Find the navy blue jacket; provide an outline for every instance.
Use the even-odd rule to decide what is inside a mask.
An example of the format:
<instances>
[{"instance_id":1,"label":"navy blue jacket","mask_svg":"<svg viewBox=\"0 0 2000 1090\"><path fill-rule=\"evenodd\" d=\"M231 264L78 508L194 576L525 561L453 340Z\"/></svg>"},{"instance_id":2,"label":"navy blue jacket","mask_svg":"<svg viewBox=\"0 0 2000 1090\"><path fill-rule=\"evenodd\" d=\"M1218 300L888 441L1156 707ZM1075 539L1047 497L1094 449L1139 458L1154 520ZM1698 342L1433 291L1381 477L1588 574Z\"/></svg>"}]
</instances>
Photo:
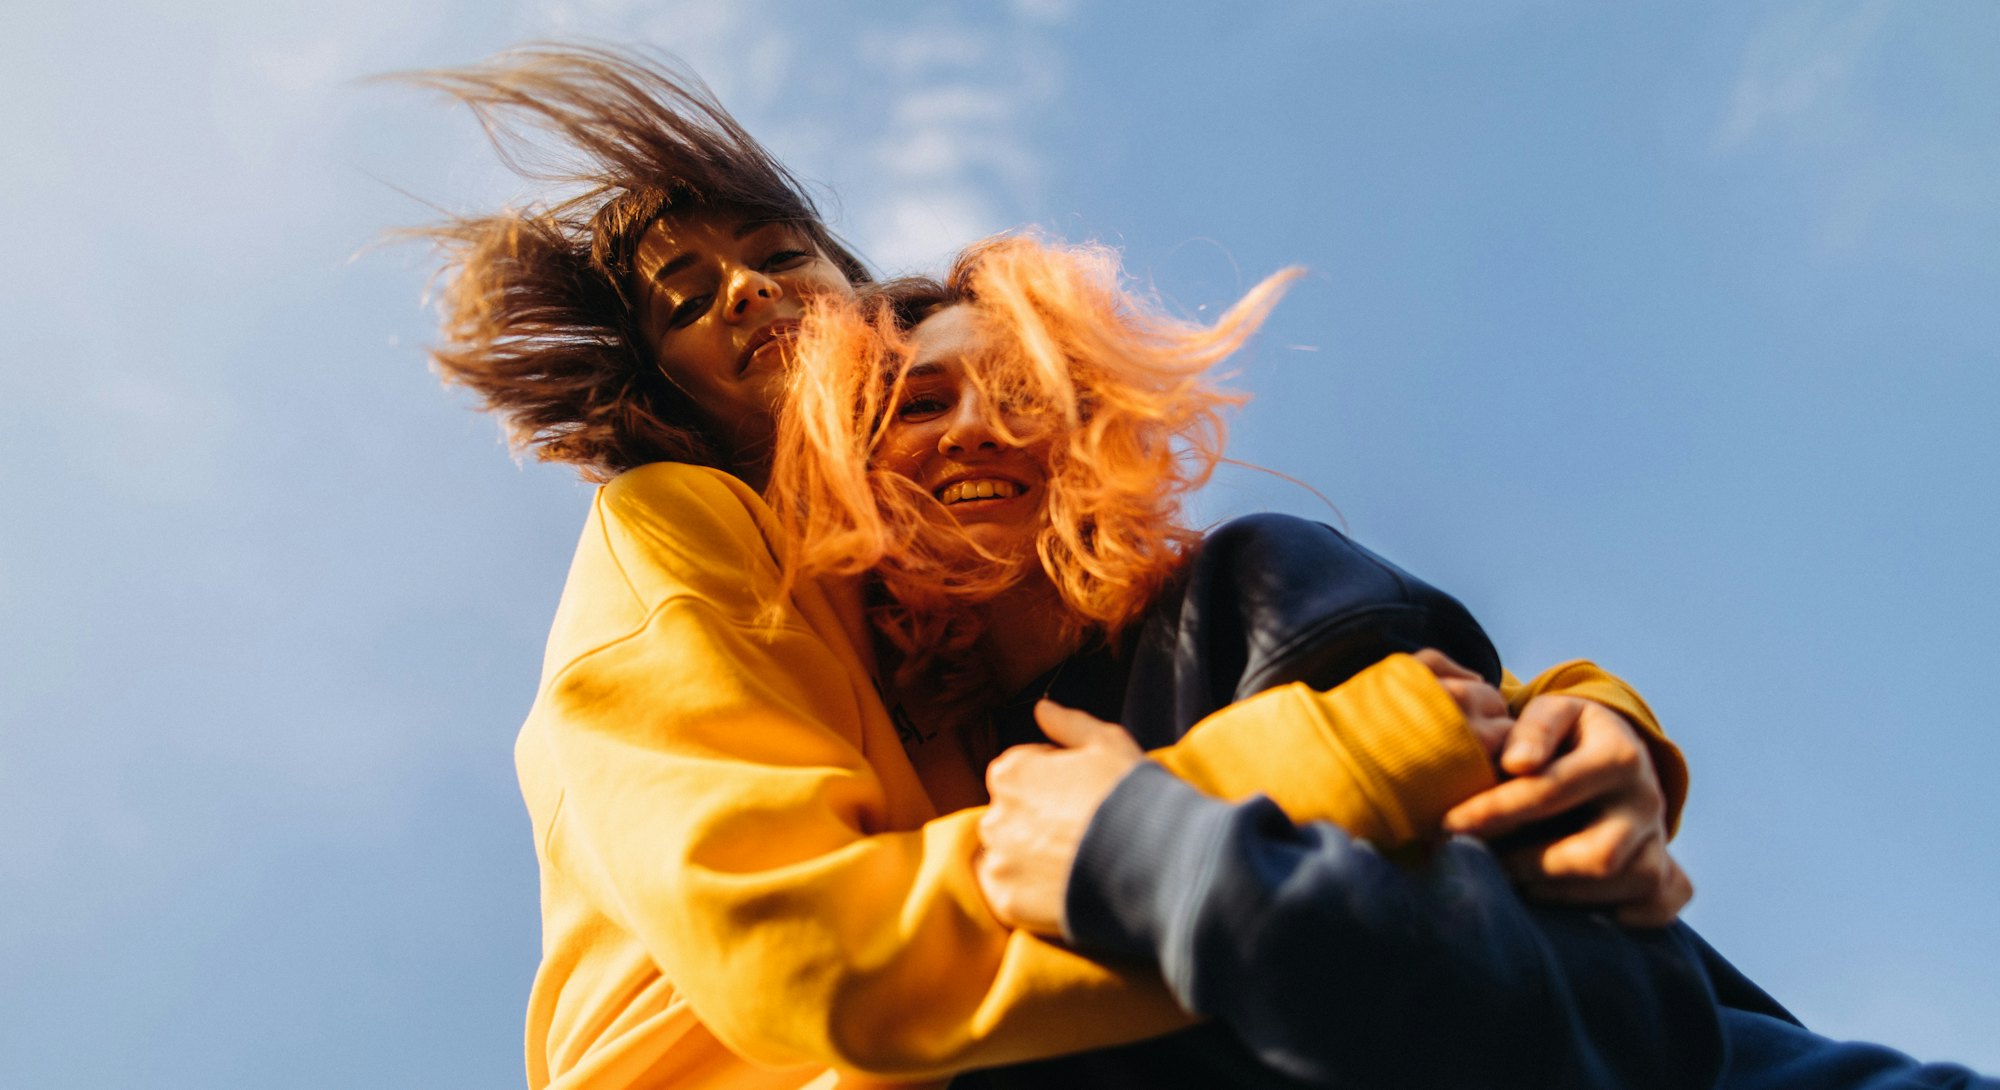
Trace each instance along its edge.
<instances>
[{"instance_id":1,"label":"navy blue jacket","mask_svg":"<svg viewBox=\"0 0 2000 1090\"><path fill-rule=\"evenodd\" d=\"M1921 1067L1889 1050L1818 1039L1685 927L1629 932L1590 912L1525 905L1482 844L1457 839L1421 861L1390 860L1327 823L1296 825L1266 799L1234 805L1210 799L1148 763L1121 782L1092 821L1070 879L1066 921L1073 943L1096 954L1153 961L1184 1006L1216 1022L1155 1041L964 1077L964 1086L1707 1087L1896 1087L1997 1085L1950 1066ZM1216 708L1294 679L1327 689L1390 653L1434 646L1497 683L1500 659L1471 615L1456 601L1320 524L1267 514L1233 522L1210 535L1179 585L1161 598L1124 654L1103 649L1073 658L1001 712L1002 742L1041 740L1028 711L1039 694L1123 723L1149 748L1169 742Z\"/></svg>"}]
</instances>

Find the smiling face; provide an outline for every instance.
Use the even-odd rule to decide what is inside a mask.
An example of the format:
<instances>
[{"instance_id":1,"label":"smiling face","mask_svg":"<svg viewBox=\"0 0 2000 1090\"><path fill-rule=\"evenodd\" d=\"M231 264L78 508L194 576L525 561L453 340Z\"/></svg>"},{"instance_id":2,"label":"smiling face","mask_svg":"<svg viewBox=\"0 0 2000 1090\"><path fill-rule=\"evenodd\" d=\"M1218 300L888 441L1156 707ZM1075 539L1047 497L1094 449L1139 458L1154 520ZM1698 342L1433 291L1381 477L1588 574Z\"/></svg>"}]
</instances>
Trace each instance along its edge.
<instances>
[{"instance_id":1,"label":"smiling face","mask_svg":"<svg viewBox=\"0 0 2000 1090\"><path fill-rule=\"evenodd\" d=\"M722 211L659 218L648 228L635 250L632 267L640 328L662 372L695 402L738 472L762 462L772 439L772 412L781 393L786 347L797 331L807 298L821 292L852 296L851 283L800 228L787 223L754 221Z\"/></svg>"},{"instance_id":2,"label":"smiling face","mask_svg":"<svg viewBox=\"0 0 2000 1090\"><path fill-rule=\"evenodd\" d=\"M873 458L874 467L910 478L937 498L978 545L997 555L1012 556L1030 549L1044 524L1048 482L1047 441L1015 442L1035 430L1032 422L1004 412L974 380L973 370L988 344L969 305L942 309L916 326L910 337L911 363L901 396L891 407Z\"/></svg>"}]
</instances>

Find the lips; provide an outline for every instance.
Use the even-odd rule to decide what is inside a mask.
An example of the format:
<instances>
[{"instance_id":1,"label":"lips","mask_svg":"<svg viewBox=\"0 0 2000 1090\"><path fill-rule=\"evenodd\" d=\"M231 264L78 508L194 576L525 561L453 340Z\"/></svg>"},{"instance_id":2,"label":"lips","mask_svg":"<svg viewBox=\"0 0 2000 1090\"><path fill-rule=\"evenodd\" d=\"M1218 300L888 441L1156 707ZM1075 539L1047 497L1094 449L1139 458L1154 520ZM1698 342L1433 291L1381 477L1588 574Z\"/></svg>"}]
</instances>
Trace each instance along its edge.
<instances>
[{"instance_id":1,"label":"lips","mask_svg":"<svg viewBox=\"0 0 2000 1090\"><path fill-rule=\"evenodd\" d=\"M1009 499L1024 495L1028 490L1026 485L1008 479L993 477L970 477L951 482L937 491L936 496L942 504L948 506L981 500Z\"/></svg>"},{"instance_id":2,"label":"lips","mask_svg":"<svg viewBox=\"0 0 2000 1090\"><path fill-rule=\"evenodd\" d=\"M779 318L766 325L751 336L739 358L737 374L741 375L749 371L753 365L759 362L757 358L768 349L772 352L782 352L787 344L796 339L800 328L800 321L795 318Z\"/></svg>"}]
</instances>

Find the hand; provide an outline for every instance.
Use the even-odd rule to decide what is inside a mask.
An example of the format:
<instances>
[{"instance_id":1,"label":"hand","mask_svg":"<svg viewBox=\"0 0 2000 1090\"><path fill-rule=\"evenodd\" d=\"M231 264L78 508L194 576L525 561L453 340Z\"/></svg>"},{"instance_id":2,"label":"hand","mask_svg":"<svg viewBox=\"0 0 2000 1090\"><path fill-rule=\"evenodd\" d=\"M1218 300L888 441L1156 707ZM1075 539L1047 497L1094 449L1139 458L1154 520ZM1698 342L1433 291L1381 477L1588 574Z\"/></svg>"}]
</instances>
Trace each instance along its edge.
<instances>
[{"instance_id":1,"label":"hand","mask_svg":"<svg viewBox=\"0 0 2000 1090\"><path fill-rule=\"evenodd\" d=\"M982 850L975 867L980 888L996 918L1006 925L1060 937L1068 877L1086 828L1105 797L1143 756L1136 742L1120 727L1043 699L1035 708L1036 721L1056 745L1033 744L1010 747L987 766L986 780L992 803L978 823Z\"/></svg>"},{"instance_id":2,"label":"hand","mask_svg":"<svg viewBox=\"0 0 2000 1090\"><path fill-rule=\"evenodd\" d=\"M1665 802L1648 750L1628 720L1609 708L1572 696L1541 696L1524 708L1499 757L1500 769L1513 778L1460 804L1444 816L1446 830L1492 841L1522 832L1527 842L1504 850L1501 859L1529 898L1548 902L1605 907L1627 926L1666 926L1693 896L1692 884L1666 849ZM1551 836L1529 826L1565 816L1577 819Z\"/></svg>"},{"instance_id":3,"label":"hand","mask_svg":"<svg viewBox=\"0 0 2000 1090\"><path fill-rule=\"evenodd\" d=\"M1458 664L1439 650L1427 648L1415 653L1414 657L1433 672L1440 684L1458 705L1470 729L1490 757L1497 761L1502 748L1515 724L1499 691L1474 672Z\"/></svg>"}]
</instances>

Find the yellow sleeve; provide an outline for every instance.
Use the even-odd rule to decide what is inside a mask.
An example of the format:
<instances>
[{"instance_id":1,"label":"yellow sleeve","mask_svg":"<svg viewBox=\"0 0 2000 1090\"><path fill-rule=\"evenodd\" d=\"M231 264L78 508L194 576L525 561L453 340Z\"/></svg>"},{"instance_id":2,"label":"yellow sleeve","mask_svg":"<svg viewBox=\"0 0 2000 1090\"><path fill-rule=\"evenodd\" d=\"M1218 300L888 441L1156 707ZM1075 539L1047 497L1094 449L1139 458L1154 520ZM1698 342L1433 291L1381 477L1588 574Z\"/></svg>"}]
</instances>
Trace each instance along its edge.
<instances>
[{"instance_id":1,"label":"yellow sleeve","mask_svg":"<svg viewBox=\"0 0 2000 1090\"><path fill-rule=\"evenodd\" d=\"M1497 782L1491 766L1452 702L1425 667L1403 654L1386 659L1332 690L1320 693L1298 683L1276 688L1211 714L1176 745L1153 755L1171 770L1211 795L1232 800L1259 793L1270 795L1295 821L1326 820L1385 849L1432 834L1446 809ZM1663 790L1669 835L1677 829L1689 781L1685 760L1642 697L1626 683L1588 661L1559 664L1525 684L1507 672L1500 687L1511 712L1517 715L1531 698L1546 694L1575 696L1608 706L1631 720L1646 743Z\"/></svg>"},{"instance_id":2,"label":"yellow sleeve","mask_svg":"<svg viewBox=\"0 0 2000 1090\"><path fill-rule=\"evenodd\" d=\"M1197 724L1180 742L1152 756L1205 793L1232 800L1260 793L1270 796L1295 821L1326 820L1384 849L1433 836L1446 809L1497 782L1493 767L1456 705L1428 669L1409 655L1397 654L1375 664L1332 690L1321 692L1299 683L1277 687L1215 712Z\"/></svg>"},{"instance_id":3,"label":"yellow sleeve","mask_svg":"<svg viewBox=\"0 0 2000 1090\"><path fill-rule=\"evenodd\" d=\"M1542 695L1570 695L1602 704L1624 715L1638 730L1649 750L1666 802L1666 828L1670 838L1677 830L1689 784L1689 774L1685 759L1678 747L1666 736L1656 716L1637 691L1617 677L1586 660L1575 660L1552 667L1525 684L1509 672L1503 675L1501 690L1511 712L1518 715L1531 698Z\"/></svg>"},{"instance_id":4,"label":"yellow sleeve","mask_svg":"<svg viewBox=\"0 0 2000 1090\"><path fill-rule=\"evenodd\" d=\"M583 945L636 941L704 1025L734 1052L764 1064L815 1063L887 1077L917 1078L1127 1042L1190 1024L1153 972L1108 968L993 920L972 876L978 810L935 817L859 662L823 596L803 587L774 625L759 599L778 579L765 512L740 485L675 466L612 483L602 492L558 614L543 685L518 751L525 793L551 798L536 819L544 859L584 906L544 881L544 920L601 916L610 926L572 939ZM572 977L565 1000L603 1007L567 1013L575 1025L611 1025L640 1016L620 1008L636 987Z\"/></svg>"}]
</instances>

